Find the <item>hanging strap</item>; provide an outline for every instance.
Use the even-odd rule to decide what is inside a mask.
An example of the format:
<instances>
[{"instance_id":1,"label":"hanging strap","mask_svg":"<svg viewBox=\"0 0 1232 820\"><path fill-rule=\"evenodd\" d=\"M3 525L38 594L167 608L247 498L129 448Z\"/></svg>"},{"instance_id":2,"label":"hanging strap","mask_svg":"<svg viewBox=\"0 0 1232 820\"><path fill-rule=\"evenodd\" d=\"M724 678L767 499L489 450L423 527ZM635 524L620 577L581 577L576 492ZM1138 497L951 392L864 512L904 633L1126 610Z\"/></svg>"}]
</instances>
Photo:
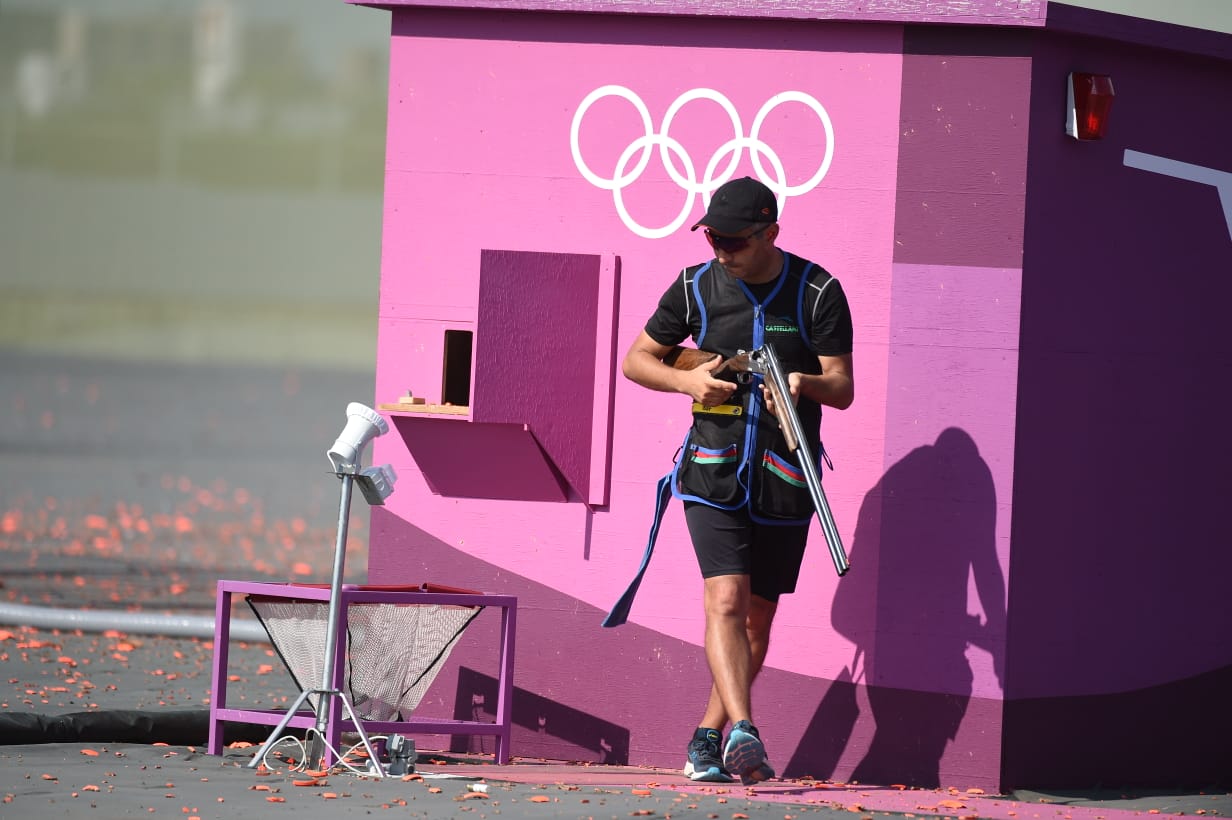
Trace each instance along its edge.
<instances>
[{"instance_id":1,"label":"hanging strap","mask_svg":"<svg viewBox=\"0 0 1232 820\"><path fill-rule=\"evenodd\" d=\"M658 481L656 508L645 551L637 573L630 584L602 623L602 627L615 627L626 623L632 604L652 555L660 527L668 502L672 495L672 473L670 472Z\"/></svg>"}]
</instances>

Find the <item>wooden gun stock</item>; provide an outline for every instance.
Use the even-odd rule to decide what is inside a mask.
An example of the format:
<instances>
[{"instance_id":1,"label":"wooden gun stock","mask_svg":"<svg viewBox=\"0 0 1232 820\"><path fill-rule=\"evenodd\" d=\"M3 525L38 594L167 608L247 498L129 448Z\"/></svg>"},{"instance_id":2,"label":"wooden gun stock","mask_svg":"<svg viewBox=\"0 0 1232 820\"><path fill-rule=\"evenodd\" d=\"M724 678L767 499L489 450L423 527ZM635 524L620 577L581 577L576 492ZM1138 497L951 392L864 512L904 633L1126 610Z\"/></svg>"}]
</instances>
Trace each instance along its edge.
<instances>
[{"instance_id":1,"label":"wooden gun stock","mask_svg":"<svg viewBox=\"0 0 1232 820\"><path fill-rule=\"evenodd\" d=\"M675 346L663 359L664 363L678 370L691 370L718 357L717 353L679 346Z\"/></svg>"},{"instance_id":2,"label":"wooden gun stock","mask_svg":"<svg viewBox=\"0 0 1232 820\"><path fill-rule=\"evenodd\" d=\"M663 359L664 363L678 370L691 370L720 357L718 353L691 348L676 346ZM716 377L728 372L735 372L739 373L748 371L749 354L741 353L725 361L711 374Z\"/></svg>"}]
</instances>

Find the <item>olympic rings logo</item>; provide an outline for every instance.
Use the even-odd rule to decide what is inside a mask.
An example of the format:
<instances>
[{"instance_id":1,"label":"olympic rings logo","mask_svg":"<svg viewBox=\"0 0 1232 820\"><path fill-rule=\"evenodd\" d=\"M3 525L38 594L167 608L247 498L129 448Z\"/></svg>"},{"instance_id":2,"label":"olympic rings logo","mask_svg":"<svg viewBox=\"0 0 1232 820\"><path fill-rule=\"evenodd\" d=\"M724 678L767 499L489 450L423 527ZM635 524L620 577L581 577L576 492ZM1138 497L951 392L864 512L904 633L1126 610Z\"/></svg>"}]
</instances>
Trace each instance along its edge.
<instances>
[{"instance_id":1,"label":"olympic rings logo","mask_svg":"<svg viewBox=\"0 0 1232 820\"><path fill-rule=\"evenodd\" d=\"M754 118L749 135L745 135L740 117L733 104L721 93L712 89L696 88L682 94L669 106L658 131L654 130L650 111L634 91L619 85L606 85L593 91L583 99L573 117L570 136L570 147L576 167L587 181L599 188L612 191L615 208L625 225L634 233L645 238L662 238L673 233L686 223L694 209L696 197L700 194L704 208L708 207L711 193L733 176L746 148L759 179L775 193L781 217L788 197L802 195L818 186L828 171L834 154L834 129L827 111L814 97L799 91L784 91L768 99ZM789 185L781 159L759 135L767 117L778 106L791 102L803 103L816 115L825 133L825 153L813 177L798 185ZM608 179L593 172L581 156L579 137L582 121L591 106L608 95L627 99L641 118L644 134L631 142L620 155L613 176ZM686 194L682 208L674 220L663 227L644 227L630 215L624 203L622 191L637 180L647 168L655 147L669 176ZM671 126L682 108L694 100L709 100L719 105L729 118L735 136L719 147L709 159L700 180L692 158L681 143L670 136ZM767 173L762 157L770 164L773 173Z\"/></svg>"}]
</instances>

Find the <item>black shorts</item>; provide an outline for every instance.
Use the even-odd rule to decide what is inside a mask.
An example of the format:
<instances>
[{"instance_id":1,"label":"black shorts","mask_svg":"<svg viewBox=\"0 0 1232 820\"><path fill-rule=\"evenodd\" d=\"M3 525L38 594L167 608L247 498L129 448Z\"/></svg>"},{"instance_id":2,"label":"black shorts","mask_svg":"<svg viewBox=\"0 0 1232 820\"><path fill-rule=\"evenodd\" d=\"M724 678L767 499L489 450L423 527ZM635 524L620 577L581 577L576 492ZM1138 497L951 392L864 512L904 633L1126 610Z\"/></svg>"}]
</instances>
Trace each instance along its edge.
<instances>
[{"instance_id":1,"label":"black shorts","mask_svg":"<svg viewBox=\"0 0 1232 820\"><path fill-rule=\"evenodd\" d=\"M756 523L749 517L747 507L732 511L715 508L698 502L684 502L686 521L703 578L733 574L750 576L751 592L768 601L777 602L781 595L794 592L803 558L809 528L807 524L768 525Z\"/></svg>"}]
</instances>

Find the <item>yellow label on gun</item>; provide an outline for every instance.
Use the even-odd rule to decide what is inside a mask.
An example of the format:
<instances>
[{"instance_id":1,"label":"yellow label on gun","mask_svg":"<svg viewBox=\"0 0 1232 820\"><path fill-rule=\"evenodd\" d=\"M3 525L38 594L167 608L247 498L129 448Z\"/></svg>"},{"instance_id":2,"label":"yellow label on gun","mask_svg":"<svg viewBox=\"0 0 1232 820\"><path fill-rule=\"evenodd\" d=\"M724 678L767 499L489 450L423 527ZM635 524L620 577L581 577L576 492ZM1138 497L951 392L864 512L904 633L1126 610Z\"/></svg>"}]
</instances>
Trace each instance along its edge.
<instances>
[{"instance_id":1,"label":"yellow label on gun","mask_svg":"<svg viewBox=\"0 0 1232 820\"><path fill-rule=\"evenodd\" d=\"M692 403L692 413L698 413L742 416L743 410L742 405L722 404L711 407L707 407L699 402Z\"/></svg>"}]
</instances>

